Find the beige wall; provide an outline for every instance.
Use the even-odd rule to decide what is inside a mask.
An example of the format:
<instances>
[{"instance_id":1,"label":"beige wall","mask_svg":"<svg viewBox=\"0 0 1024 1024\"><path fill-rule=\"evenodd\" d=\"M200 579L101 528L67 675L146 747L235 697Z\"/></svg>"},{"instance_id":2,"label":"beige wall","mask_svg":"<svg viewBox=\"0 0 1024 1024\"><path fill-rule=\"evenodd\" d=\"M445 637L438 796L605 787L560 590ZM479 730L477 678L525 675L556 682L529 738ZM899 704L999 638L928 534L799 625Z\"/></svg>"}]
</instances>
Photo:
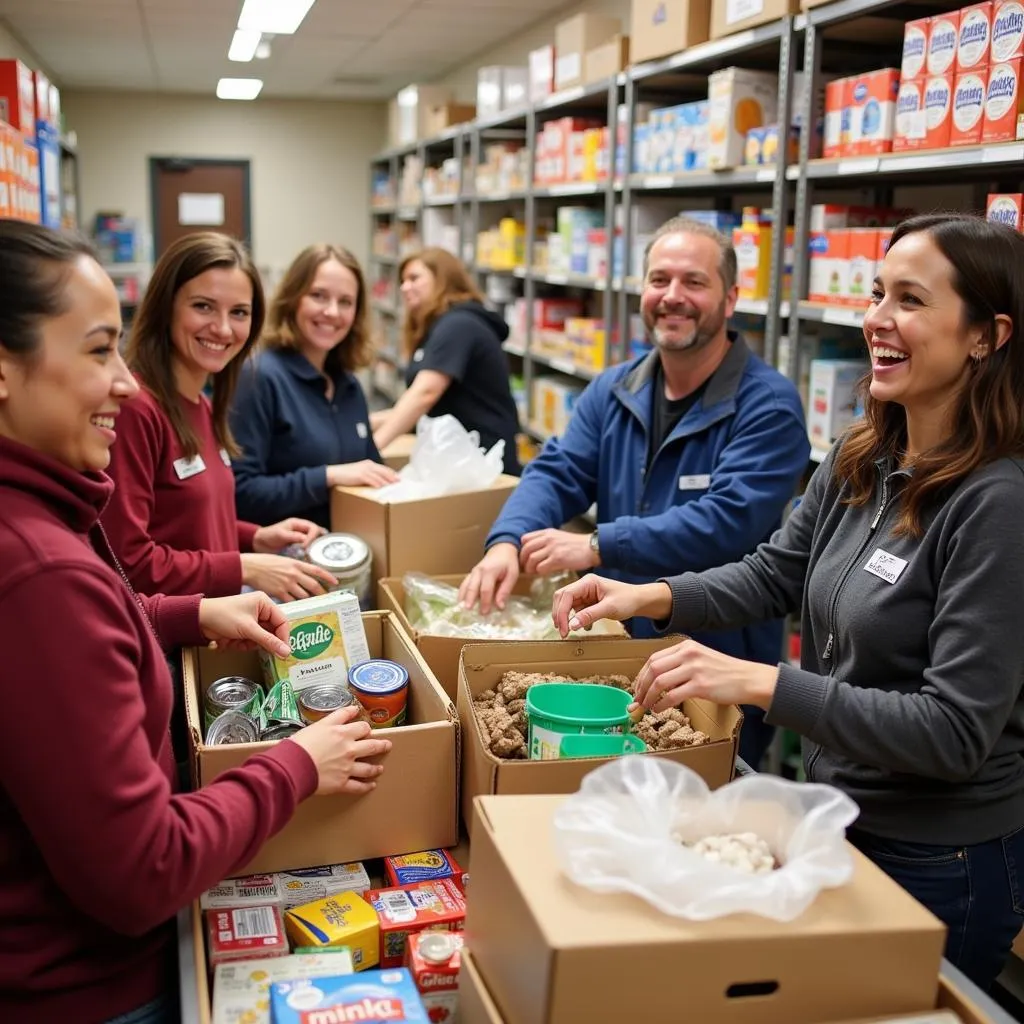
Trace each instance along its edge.
<instances>
[{"instance_id":1,"label":"beige wall","mask_svg":"<svg viewBox=\"0 0 1024 1024\"><path fill-rule=\"evenodd\" d=\"M475 103L476 93L476 74L478 68L492 65L515 66L526 66L529 52L533 49L554 42L554 28L557 23L577 13L584 12L602 14L621 18L624 35L629 33L630 0L588 0L563 9L556 14L548 17L497 47L487 50L468 61L458 69L439 80L440 84L446 85L453 90L457 101Z\"/></svg>"},{"instance_id":2,"label":"beige wall","mask_svg":"<svg viewBox=\"0 0 1024 1024\"><path fill-rule=\"evenodd\" d=\"M279 271L308 243L327 240L347 245L365 262L368 238L369 160L385 145L387 108L381 103L269 100L242 103L198 97L66 90L61 99L69 127L78 133L82 222L88 228L96 211L116 211L138 219L150 232L149 160L150 156L240 159L251 160L253 246L258 265Z\"/></svg>"},{"instance_id":3,"label":"beige wall","mask_svg":"<svg viewBox=\"0 0 1024 1024\"><path fill-rule=\"evenodd\" d=\"M15 35L4 21L0 18L0 59L8 59L13 58L21 60L34 70L38 70L44 73L50 81L59 85L59 79L55 78L51 70L45 64L19 37Z\"/></svg>"}]
</instances>

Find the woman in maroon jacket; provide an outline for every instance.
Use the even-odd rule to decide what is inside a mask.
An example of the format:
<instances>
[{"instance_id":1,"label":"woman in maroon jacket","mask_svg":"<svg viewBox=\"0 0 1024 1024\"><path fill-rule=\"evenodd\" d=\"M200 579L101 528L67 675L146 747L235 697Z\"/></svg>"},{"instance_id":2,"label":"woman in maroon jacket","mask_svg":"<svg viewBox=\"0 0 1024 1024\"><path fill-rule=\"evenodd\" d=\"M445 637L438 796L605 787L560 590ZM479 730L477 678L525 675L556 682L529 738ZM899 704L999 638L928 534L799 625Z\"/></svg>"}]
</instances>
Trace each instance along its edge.
<instances>
[{"instance_id":1,"label":"woman in maroon jacket","mask_svg":"<svg viewBox=\"0 0 1024 1024\"><path fill-rule=\"evenodd\" d=\"M118 426L122 442L113 455L109 472L117 487L104 517L114 550L134 587L145 593L184 594L200 591L215 597L238 593L244 584L285 602L320 593L336 579L320 568L276 553L292 543L304 546L324 531L309 520L291 518L263 528L237 519L231 458L239 454L227 421L240 368L262 329L265 305L259 274L242 244L224 234L205 232L187 236L172 244L157 263L129 339L126 359L143 386L137 401L125 408ZM209 379L213 381L211 402L203 392Z\"/></svg>"},{"instance_id":2,"label":"woman in maroon jacket","mask_svg":"<svg viewBox=\"0 0 1024 1024\"><path fill-rule=\"evenodd\" d=\"M117 293L86 245L33 225L0 219L0 641L4 659L0 680L7 708L22 708L0 747L0 1020L30 1024L54 1022L160 1024L174 1020L172 917L204 890L246 863L312 793L366 793L382 768L365 760L388 752L390 742L369 738L369 727L344 710L274 746L195 794L176 795L169 729L173 687L159 643L258 644L285 653L286 623L280 611L261 593L210 600L193 597L142 597L126 585L98 519L113 490L105 470L125 403L140 390L117 351L121 326Z\"/></svg>"}]
</instances>

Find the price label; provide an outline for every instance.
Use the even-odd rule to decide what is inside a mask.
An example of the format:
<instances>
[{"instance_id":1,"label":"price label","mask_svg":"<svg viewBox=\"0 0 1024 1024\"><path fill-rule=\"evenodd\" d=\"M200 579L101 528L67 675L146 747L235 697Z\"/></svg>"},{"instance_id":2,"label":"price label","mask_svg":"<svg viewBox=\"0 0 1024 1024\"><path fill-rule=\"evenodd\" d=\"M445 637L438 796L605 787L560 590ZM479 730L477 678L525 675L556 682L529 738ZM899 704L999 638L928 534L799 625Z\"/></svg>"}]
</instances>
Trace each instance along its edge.
<instances>
[{"instance_id":1,"label":"price label","mask_svg":"<svg viewBox=\"0 0 1024 1024\"><path fill-rule=\"evenodd\" d=\"M838 164L837 171L838 175L855 175L860 174L873 173L877 171L879 166L879 160L876 156L875 158L865 158L840 160Z\"/></svg>"},{"instance_id":2,"label":"price label","mask_svg":"<svg viewBox=\"0 0 1024 1024\"><path fill-rule=\"evenodd\" d=\"M643 187L649 189L659 189L672 187L674 183L674 178L670 175L648 175L643 180Z\"/></svg>"},{"instance_id":3,"label":"price label","mask_svg":"<svg viewBox=\"0 0 1024 1024\"><path fill-rule=\"evenodd\" d=\"M1003 145L984 148L982 155L982 163L988 163L1015 162L1024 161L1024 145Z\"/></svg>"},{"instance_id":4,"label":"price label","mask_svg":"<svg viewBox=\"0 0 1024 1024\"><path fill-rule=\"evenodd\" d=\"M766 167L759 170L756 175L756 181L761 182L774 182L776 175L776 167Z\"/></svg>"},{"instance_id":5,"label":"price label","mask_svg":"<svg viewBox=\"0 0 1024 1024\"><path fill-rule=\"evenodd\" d=\"M564 285L568 285L568 279L567 275L550 273L544 276L544 278L549 284Z\"/></svg>"}]
</instances>

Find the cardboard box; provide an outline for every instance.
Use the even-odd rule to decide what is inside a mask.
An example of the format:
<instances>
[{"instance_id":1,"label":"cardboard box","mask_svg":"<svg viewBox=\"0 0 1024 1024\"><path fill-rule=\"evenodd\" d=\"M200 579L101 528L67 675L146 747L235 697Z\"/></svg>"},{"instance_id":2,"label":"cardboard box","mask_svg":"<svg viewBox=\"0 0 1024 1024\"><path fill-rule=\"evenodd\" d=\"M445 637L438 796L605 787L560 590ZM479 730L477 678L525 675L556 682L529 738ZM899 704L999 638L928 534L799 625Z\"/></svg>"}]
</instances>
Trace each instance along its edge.
<instances>
[{"instance_id":1,"label":"cardboard box","mask_svg":"<svg viewBox=\"0 0 1024 1024\"><path fill-rule=\"evenodd\" d=\"M1020 57L1003 63L992 65L989 71L981 138L982 143L993 143L1011 141L1024 138L1024 91L1021 87L1022 66L1024 62Z\"/></svg>"},{"instance_id":2,"label":"cardboard box","mask_svg":"<svg viewBox=\"0 0 1024 1024\"><path fill-rule=\"evenodd\" d=\"M358 535L369 545L373 556L373 581L415 570L429 574L469 572L484 555L484 542L492 524L518 481L516 477L502 475L489 488L426 499L388 503L373 488L333 488L331 500L331 528Z\"/></svg>"},{"instance_id":3,"label":"cardboard box","mask_svg":"<svg viewBox=\"0 0 1024 1024\"><path fill-rule=\"evenodd\" d=\"M778 76L773 73L732 67L711 73L708 79L709 129L708 168L715 169L737 167L743 164L746 145L746 135L751 129L773 123L777 120Z\"/></svg>"},{"instance_id":4,"label":"cardboard box","mask_svg":"<svg viewBox=\"0 0 1024 1024\"><path fill-rule=\"evenodd\" d=\"M584 60L583 84L591 84L617 75L629 65L630 40L628 36L617 35L608 41L587 51Z\"/></svg>"},{"instance_id":5,"label":"cardboard box","mask_svg":"<svg viewBox=\"0 0 1024 1024\"><path fill-rule=\"evenodd\" d=\"M512 1024L576 1024L580 1021L635 1020L640 1005L645 1024L677 1024L683 1006L686 1020L724 1024L768 1020L799 1024L816 1024L841 1012L855 1017L914 1010L933 1001L945 937L944 925L852 847L854 877L846 886L822 892L801 918L785 924L743 913L705 922L684 921L661 913L631 894L594 894L567 881L558 867L552 838L552 817L562 799L549 796L478 798L474 807L472 896L466 921L473 959L503 1017ZM732 986L761 982L778 986L768 994L747 999L729 998ZM642 965L635 980L627 984L622 965Z\"/></svg>"},{"instance_id":6,"label":"cardboard box","mask_svg":"<svg viewBox=\"0 0 1024 1024\"><path fill-rule=\"evenodd\" d=\"M849 79L849 137L842 151L845 156L881 154L891 151L895 128L896 107L900 84L900 73L898 69L886 68L870 72Z\"/></svg>"},{"instance_id":7,"label":"cardboard box","mask_svg":"<svg viewBox=\"0 0 1024 1024\"><path fill-rule=\"evenodd\" d=\"M963 8L960 12L960 19L957 49L956 68L957 73L986 68L989 63L992 31L993 3L988 1Z\"/></svg>"},{"instance_id":8,"label":"cardboard box","mask_svg":"<svg viewBox=\"0 0 1024 1024\"><path fill-rule=\"evenodd\" d=\"M1022 231L1022 215L1024 215L1024 194L991 194L987 195L986 212L986 219L991 222L1004 224L1018 231ZM1018 936L1018 941L1024 942Z\"/></svg>"},{"instance_id":9,"label":"cardboard box","mask_svg":"<svg viewBox=\"0 0 1024 1024\"><path fill-rule=\"evenodd\" d=\"M466 909L466 895L454 879L448 878L404 886L370 890L364 897L377 913L379 925L379 966L385 969L399 967L405 962L409 937L424 931L462 931Z\"/></svg>"},{"instance_id":10,"label":"cardboard box","mask_svg":"<svg viewBox=\"0 0 1024 1024\"><path fill-rule=\"evenodd\" d=\"M452 126L472 121L476 115L476 107L472 104L446 102L429 106L427 110L424 123L425 137L428 138L439 135Z\"/></svg>"},{"instance_id":11,"label":"cardboard box","mask_svg":"<svg viewBox=\"0 0 1024 1024\"><path fill-rule=\"evenodd\" d=\"M460 664L458 707L462 729L462 805L464 825L471 826L473 798L486 794L568 793L577 791L584 776L610 759L598 758L541 761L497 759L486 747L473 706L473 698L497 685L505 671L513 670L563 673L575 677L596 673L635 676L652 654L679 642L680 637L668 637L658 640L594 640L468 645L463 648ZM722 707L703 700L686 701L682 709L693 720L693 726L712 737L708 744L676 751L647 754L690 766L714 789L732 779L742 715L736 707Z\"/></svg>"},{"instance_id":12,"label":"cardboard box","mask_svg":"<svg viewBox=\"0 0 1024 1024\"><path fill-rule=\"evenodd\" d=\"M913 79L925 74L928 50L928 43L931 18L921 18L905 23L901 67L901 80Z\"/></svg>"},{"instance_id":13,"label":"cardboard box","mask_svg":"<svg viewBox=\"0 0 1024 1024\"><path fill-rule=\"evenodd\" d=\"M993 9L992 32L990 46L990 63L993 65L1024 56L1024 6L1020 0L995 0Z\"/></svg>"},{"instance_id":14,"label":"cardboard box","mask_svg":"<svg viewBox=\"0 0 1024 1024\"><path fill-rule=\"evenodd\" d=\"M856 389L859 382L870 369L870 363L860 360L824 359L811 360L807 419L808 435L813 446L827 449L838 436L853 422L856 405Z\"/></svg>"},{"instance_id":15,"label":"cardboard box","mask_svg":"<svg viewBox=\"0 0 1024 1024\"><path fill-rule=\"evenodd\" d=\"M416 440L416 434L404 434L392 441L381 453L385 464L396 471L401 469L409 462Z\"/></svg>"},{"instance_id":16,"label":"cardboard box","mask_svg":"<svg viewBox=\"0 0 1024 1024\"><path fill-rule=\"evenodd\" d=\"M584 84L584 62L587 52L616 38L621 32L621 21L617 18L602 15L582 13L555 24L555 64L554 87L556 92Z\"/></svg>"},{"instance_id":17,"label":"cardboard box","mask_svg":"<svg viewBox=\"0 0 1024 1024\"><path fill-rule=\"evenodd\" d=\"M840 157L842 149L842 131L844 115L848 109L848 79L842 78L826 83L825 92L823 141L822 157L826 159L835 159Z\"/></svg>"},{"instance_id":18,"label":"cardboard box","mask_svg":"<svg viewBox=\"0 0 1024 1024\"><path fill-rule=\"evenodd\" d=\"M460 951L461 961L458 983L459 1024L505 1024L483 979L469 949L465 947Z\"/></svg>"},{"instance_id":19,"label":"cardboard box","mask_svg":"<svg viewBox=\"0 0 1024 1024\"><path fill-rule=\"evenodd\" d=\"M711 13L710 37L713 41L740 31L779 19L789 14L797 14L799 9L798 0L712 0Z\"/></svg>"},{"instance_id":20,"label":"cardboard box","mask_svg":"<svg viewBox=\"0 0 1024 1024\"><path fill-rule=\"evenodd\" d=\"M476 107L478 119L492 118L503 111L524 107L528 103L529 89L529 72L526 67L510 66L490 66L479 68L477 74L477 96Z\"/></svg>"},{"instance_id":21,"label":"cardboard box","mask_svg":"<svg viewBox=\"0 0 1024 1024\"><path fill-rule=\"evenodd\" d=\"M553 93L554 89L555 57L555 51L553 45L547 45L531 51L528 56L529 86L529 99L532 104L543 100Z\"/></svg>"},{"instance_id":22,"label":"cardboard box","mask_svg":"<svg viewBox=\"0 0 1024 1024\"><path fill-rule=\"evenodd\" d=\"M959 37L960 17L959 10L934 16L930 19L925 70L928 76L942 75L955 73Z\"/></svg>"},{"instance_id":23,"label":"cardboard box","mask_svg":"<svg viewBox=\"0 0 1024 1024\"><path fill-rule=\"evenodd\" d=\"M385 732L395 746L382 762L386 769L373 792L364 796L315 797L301 803L290 823L264 845L250 864L240 866L236 875L256 874L381 857L400 850L415 850L453 846L458 840L457 788L458 770L458 729L456 712L411 641L389 613L375 612L362 615L371 657L384 657L402 664L410 675L407 725ZM190 735L190 757L195 787L211 783L221 774L241 765L248 757L270 748L270 743L212 746L203 744L203 698L210 683L223 676L240 675L259 680L259 661L257 653L202 648L183 651L184 708Z\"/></svg>"},{"instance_id":24,"label":"cardboard box","mask_svg":"<svg viewBox=\"0 0 1024 1024\"><path fill-rule=\"evenodd\" d=\"M959 74L956 79L952 101L952 121L950 135L950 146L976 145L980 143L983 129L985 105L989 74L987 67Z\"/></svg>"},{"instance_id":25,"label":"cardboard box","mask_svg":"<svg viewBox=\"0 0 1024 1024\"><path fill-rule=\"evenodd\" d=\"M36 119L35 89L32 69L17 59L0 59L0 121L4 121L27 138L34 138Z\"/></svg>"},{"instance_id":26,"label":"cardboard box","mask_svg":"<svg viewBox=\"0 0 1024 1024\"><path fill-rule=\"evenodd\" d=\"M709 40L711 0L632 0L630 26L631 60L634 64L682 51Z\"/></svg>"},{"instance_id":27,"label":"cardboard box","mask_svg":"<svg viewBox=\"0 0 1024 1024\"><path fill-rule=\"evenodd\" d=\"M428 114L431 108L446 104L451 100L451 91L445 87L430 85L409 85L398 92L395 98L395 116L393 144L399 146L412 144L421 139L428 137Z\"/></svg>"}]
</instances>

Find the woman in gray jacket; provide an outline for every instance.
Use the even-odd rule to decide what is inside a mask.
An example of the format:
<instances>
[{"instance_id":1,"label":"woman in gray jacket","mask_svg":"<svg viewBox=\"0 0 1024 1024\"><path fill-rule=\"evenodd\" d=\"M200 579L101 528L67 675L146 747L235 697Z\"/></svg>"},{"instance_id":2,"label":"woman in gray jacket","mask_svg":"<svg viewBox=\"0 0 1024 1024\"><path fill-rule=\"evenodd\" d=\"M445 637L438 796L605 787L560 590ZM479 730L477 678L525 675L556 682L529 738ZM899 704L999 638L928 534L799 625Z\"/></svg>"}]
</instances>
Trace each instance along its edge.
<instances>
[{"instance_id":1,"label":"woman in gray jacket","mask_svg":"<svg viewBox=\"0 0 1024 1024\"><path fill-rule=\"evenodd\" d=\"M772 539L739 563L636 587L591 575L555 594L555 624L564 632L607 618L651 617L669 632L729 628L802 610L801 667L767 666L734 659L687 640L652 657L639 675L638 699L658 711L695 697L765 708L768 722L802 734L807 779L834 785L856 800L862 813L848 838L949 926L946 956L985 989L995 980L1024 921L1024 700L1024 632L1020 614L1024 561L1024 236L967 215L913 217L898 227L877 276L863 326L872 366L864 388L865 415L841 439L812 478L801 503Z\"/></svg>"}]
</instances>

